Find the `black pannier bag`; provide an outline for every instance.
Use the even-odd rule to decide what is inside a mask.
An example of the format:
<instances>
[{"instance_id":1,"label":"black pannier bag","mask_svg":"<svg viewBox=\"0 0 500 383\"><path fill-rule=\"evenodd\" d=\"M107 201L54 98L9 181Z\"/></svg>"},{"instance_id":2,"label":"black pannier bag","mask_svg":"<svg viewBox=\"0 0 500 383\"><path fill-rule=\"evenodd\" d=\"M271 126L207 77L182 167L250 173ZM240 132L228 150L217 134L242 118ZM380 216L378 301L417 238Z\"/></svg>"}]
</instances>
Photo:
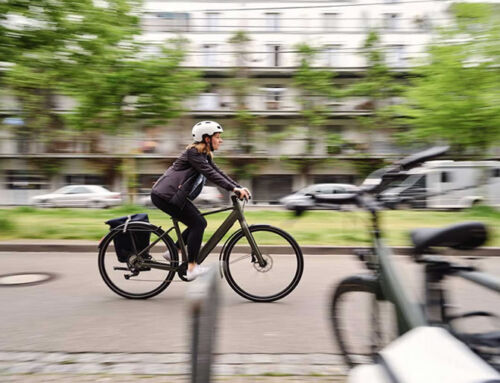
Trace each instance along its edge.
<instances>
[{"instance_id":1,"label":"black pannier bag","mask_svg":"<svg viewBox=\"0 0 500 383\"><path fill-rule=\"evenodd\" d=\"M119 262L126 263L130 256L136 254L134 250L134 245L132 241L132 235L138 253L148 246L150 241L150 232L148 231L141 232L137 231L127 231L127 227L130 222L150 222L147 213L139 213L131 215L112 219L105 222L107 224L113 229L123 225L119 234L115 236L113 240L116 254Z\"/></svg>"}]
</instances>

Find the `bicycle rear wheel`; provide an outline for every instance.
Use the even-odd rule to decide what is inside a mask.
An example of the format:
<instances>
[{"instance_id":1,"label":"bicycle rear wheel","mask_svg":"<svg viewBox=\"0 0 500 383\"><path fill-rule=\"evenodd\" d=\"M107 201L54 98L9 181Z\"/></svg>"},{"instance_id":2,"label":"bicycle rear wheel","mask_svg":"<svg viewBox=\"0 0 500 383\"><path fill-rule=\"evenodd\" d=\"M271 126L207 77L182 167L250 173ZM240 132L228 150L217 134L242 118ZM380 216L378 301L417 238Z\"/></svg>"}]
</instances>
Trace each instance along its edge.
<instances>
[{"instance_id":1,"label":"bicycle rear wheel","mask_svg":"<svg viewBox=\"0 0 500 383\"><path fill-rule=\"evenodd\" d=\"M266 225L252 225L249 229L266 262L265 266L261 267L252 251L247 239L242 231L237 232L229 241L223 255L223 273L232 289L242 297L257 302L271 302L282 298L291 293L300 281L303 271L303 257L300 247L290 235L281 229Z\"/></svg>"},{"instance_id":2,"label":"bicycle rear wheel","mask_svg":"<svg viewBox=\"0 0 500 383\"><path fill-rule=\"evenodd\" d=\"M122 230L115 230L105 237L99 248L98 264L100 273L107 286L118 295L131 299L143 299L150 298L162 292L169 286L175 275L175 269L178 264L178 254L174 243L168 235L163 235L164 231L151 224L139 222L132 222L127 227L125 234L128 233L131 241L136 252L128 257L127 262L119 262L114 246L114 239L123 234ZM156 242L141 258L158 262L171 267L170 270L159 269L143 266L137 254L141 252L140 244L146 236L149 244ZM168 253L169 260L163 256Z\"/></svg>"},{"instance_id":3,"label":"bicycle rear wheel","mask_svg":"<svg viewBox=\"0 0 500 383\"><path fill-rule=\"evenodd\" d=\"M336 286L331 302L330 313L333 332L342 355L346 364L351 368L359 364L372 363L377 352L395 338L397 333L392 304L382 299L377 278L373 275L366 274L347 277Z\"/></svg>"}]
</instances>

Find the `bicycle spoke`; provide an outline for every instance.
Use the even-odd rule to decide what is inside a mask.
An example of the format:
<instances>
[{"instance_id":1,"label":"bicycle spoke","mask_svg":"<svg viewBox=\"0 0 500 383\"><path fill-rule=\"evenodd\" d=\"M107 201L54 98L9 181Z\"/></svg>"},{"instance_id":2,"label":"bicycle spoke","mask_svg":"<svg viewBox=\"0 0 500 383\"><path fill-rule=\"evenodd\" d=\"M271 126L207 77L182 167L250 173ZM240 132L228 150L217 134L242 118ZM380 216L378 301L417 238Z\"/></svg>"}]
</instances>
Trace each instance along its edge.
<instances>
[{"instance_id":1,"label":"bicycle spoke","mask_svg":"<svg viewBox=\"0 0 500 383\"><path fill-rule=\"evenodd\" d=\"M244 259L249 258L252 256L250 255L245 255L232 261L230 261L230 264L232 264L240 261Z\"/></svg>"}]
</instances>

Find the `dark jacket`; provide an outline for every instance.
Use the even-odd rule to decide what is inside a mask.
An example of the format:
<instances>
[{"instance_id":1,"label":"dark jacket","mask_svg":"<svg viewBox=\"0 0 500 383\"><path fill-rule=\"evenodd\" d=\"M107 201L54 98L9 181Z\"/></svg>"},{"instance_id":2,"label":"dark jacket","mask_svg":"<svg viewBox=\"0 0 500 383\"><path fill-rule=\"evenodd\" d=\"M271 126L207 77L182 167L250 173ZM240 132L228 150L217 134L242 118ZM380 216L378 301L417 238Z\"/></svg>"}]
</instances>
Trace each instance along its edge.
<instances>
[{"instance_id":1,"label":"dark jacket","mask_svg":"<svg viewBox=\"0 0 500 383\"><path fill-rule=\"evenodd\" d=\"M220 169L216 166L211 157L203 153L199 153L197 149L193 147L183 152L156 182L153 186L152 193L164 199L170 203L182 209L186 202L189 195L196 195L196 191L192 190L195 182L200 174L204 175L207 179L226 190L231 191L236 187L241 188L241 186L233 180ZM202 184L197 192L201 191Z\"/></svg>"}]
</instances>

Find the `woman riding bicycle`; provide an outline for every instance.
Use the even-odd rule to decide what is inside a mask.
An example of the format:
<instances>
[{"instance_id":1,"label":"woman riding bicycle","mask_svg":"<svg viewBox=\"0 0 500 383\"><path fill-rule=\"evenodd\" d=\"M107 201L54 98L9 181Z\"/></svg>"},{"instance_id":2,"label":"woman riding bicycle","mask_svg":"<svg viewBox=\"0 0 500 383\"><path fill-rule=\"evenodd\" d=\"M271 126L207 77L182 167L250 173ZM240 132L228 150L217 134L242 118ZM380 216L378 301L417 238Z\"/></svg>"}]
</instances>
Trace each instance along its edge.
<instances>
[{"instance_id":1,"label":"woman riding bicycle","mask_svg":"<svg viewBox=\"0 0 500 383\"><path fill-rule=\"evenodd\" d=\"M203 121L193 125L192 134L194 140L157 181L153 186L151 193L151 199L154 205L162 211L185 224L188 228L181 234L188 249L188 266L186 276L187 280L192 280L207 270L203 266L197 265L196 261L201 245L204 231L207 225L206 220L192 202L200 193L207 178L217 185L238 195L241 200L250 198L250 192L233 180L220 169L216 165L213 161L213 152L219 148L223 141L220 135L223 131L222 127L217 122L209 121Z\"/></svg>"}]
</instances>

